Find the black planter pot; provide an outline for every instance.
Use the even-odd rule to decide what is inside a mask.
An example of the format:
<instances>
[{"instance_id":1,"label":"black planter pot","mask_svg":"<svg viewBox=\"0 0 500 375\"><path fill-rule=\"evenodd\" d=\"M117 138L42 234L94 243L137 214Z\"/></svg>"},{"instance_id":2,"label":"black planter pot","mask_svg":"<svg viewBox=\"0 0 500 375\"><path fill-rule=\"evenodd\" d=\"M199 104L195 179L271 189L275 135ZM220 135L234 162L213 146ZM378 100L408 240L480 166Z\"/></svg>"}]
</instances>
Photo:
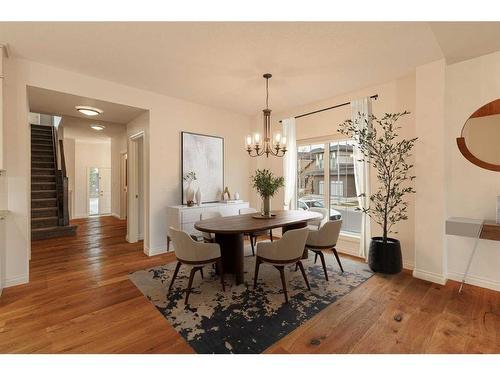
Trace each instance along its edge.
<instances>
[{"instance_id":1,"label":"black planter pot","mask_svg":"<svg viewBox=\"0 0 500 375\"><path fill-rule=\"evenodd\" d=\"M387 242L384 244L382 237L372 237L369 249L369 256L368 261L370 269L375 272L387 274L395 274L401 272L402 268L402 257L401 248L399 240L391 238L387 238Z\"/></svg>"}]
</instances>

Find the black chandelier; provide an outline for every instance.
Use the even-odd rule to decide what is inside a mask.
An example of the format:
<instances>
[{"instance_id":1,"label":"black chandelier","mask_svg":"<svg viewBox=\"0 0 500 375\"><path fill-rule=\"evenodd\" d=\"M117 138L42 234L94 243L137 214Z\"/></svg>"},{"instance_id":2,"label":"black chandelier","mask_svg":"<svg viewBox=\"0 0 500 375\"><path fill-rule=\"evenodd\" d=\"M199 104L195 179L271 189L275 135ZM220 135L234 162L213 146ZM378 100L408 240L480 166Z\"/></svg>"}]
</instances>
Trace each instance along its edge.
<instances>
[{"instance_id":1,"label":"black chandelier","mask_svg":"<svg viewBox=\"0 0 500 375\"><path fill-rule=\"evenodd\" d=\"M262 76L266 79L266 107L263 111L263 120L264 130L263 137L261 137L260 133L255 133L253 139L251 135L247 136L246 141L246 150L251 157L255 157L264 155L268 158L270 154L277 157L283 157L287 151L286 146L286 137L282 137L280 132L275 134L274 139L271 138L271 111L268 104L269 94L269 79L273 76L269 73L267 73Z\"/></svg>"}]
</instances>

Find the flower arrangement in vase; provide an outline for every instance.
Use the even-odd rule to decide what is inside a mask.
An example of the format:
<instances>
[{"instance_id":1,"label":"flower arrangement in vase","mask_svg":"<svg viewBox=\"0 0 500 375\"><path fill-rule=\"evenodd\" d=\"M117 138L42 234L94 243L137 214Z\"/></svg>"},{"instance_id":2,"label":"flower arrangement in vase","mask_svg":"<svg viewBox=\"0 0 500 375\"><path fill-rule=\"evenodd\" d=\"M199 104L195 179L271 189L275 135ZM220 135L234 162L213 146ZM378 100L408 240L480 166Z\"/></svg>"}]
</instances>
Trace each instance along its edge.
<instances>
[{"instance_id":1,"label":"flower arrangement in vase","mask_svg":"<svg viewBox=\"0 0 500 375\"><path fill-rule=\"evenodd\" d=\"M189 207L190 207L194 205L194 201L195 193L193 186L193 181L197 181L196 173L193 171L189 171L183 178L183 179L188 185L186 189L186 202Z\"/></svg>"}]
</instances>

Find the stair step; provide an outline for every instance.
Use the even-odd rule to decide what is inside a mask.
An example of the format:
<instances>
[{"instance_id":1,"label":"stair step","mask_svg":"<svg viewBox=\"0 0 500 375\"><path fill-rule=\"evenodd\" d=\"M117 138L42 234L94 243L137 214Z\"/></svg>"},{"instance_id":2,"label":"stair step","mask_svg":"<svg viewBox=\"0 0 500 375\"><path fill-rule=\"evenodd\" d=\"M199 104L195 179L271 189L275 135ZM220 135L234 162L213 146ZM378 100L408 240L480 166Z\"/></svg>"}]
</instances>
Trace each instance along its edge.
<instances>
[{"instance_id":1,"label":"stair step","mask_svg":"<svg viewBox=\"0 0 500 375\"><path fill-rule=\"evenodd\" d=\"M31 135L34 136L48 138L52 138L52 131L43 130L37 129L32 129L31 131Z\"/></svg>"},{"instance_id":2,"label":"stair step","mask_svg":"<svg viewBox=\"0 0 500 375\"><path fill-rule=\"evenodd\" d=\"M46 228L32 229L32 240L45 239L59 237L72 236L76 235L76 226L57 226Z\"/></svg>"},{"instance_id":3,"label":"stair step","mask_svg":"<svg viewBox=\"0 0 500 375\"><path fill-rule=\"evenodd\" d=\"M43 198L39 199L32 199L31 202L31 207L34 208L45 208L52 207L50 208L56 207L57 209L57 199L55 198Z\"/></svg>"},{"instance_id":4,"label":"stair step","mask_svg":"<svg viewBox=\"0 0 500 375\"><path fill-rule=\"evenodd\" d=\"M32 144L31 147L32 151L52 151L52 145L44 145Z\"/></svg>"},{"instance_id":5,"label":"stair step","mask_svg":"<svg viewBox=\"0 0 500 375\"><path fill-rule=\"evenodd\" d=\"M41 184L45 186L55 186L56 181L55 180L55 175L32 175L32 189L34 188L33 184ZM44 190L48 188L44 188L42 189L34 189L37 190Z\"/></svg>"},{"instance_id":6,"label":"stair step","mask_svg":"<svg viewBox=\"0 0 500 375\"><path fill-rule=\"evenodd\" d=\"M32 208L31 213L31 217L34 218L41 218L46 217L57 216L58 211L57 207L51 207L47 208Z\"/></svg>"},{"instance_id":7,"label":"stair step","mask_svg":"<svg viewBox=\"0 0 500 375\"><path fill-rule=\"evenodd\" d=\"M32 168L48 168L53 169L55 168L54 163L53 161L32 161Z\"/></svg>"},{"instance_id":8,"label":"stair step","mask_svg":"<svg viewBox=\"0 0 500 375\"><path fill-rule=\"evenodd\" d=\"M52 148L52 140L50 139L44 139L32 138L31 143L32 147L45 146Z\"/></svg>"},{"instance_id":9,"label":"stair step","mask_svg":"<svg viewBox=\"0 0 500 375\"><path fill-rule=\"evenodd\" d=\"M50 155L40 155L34 156L33 153L31 158L32 162L50 162L54 163L54 158L52 154Z\"/></svg>"},{"instance_id":10,"label":"stair step","mask_svg":"<svg viewBox=\"0 0 500 375\"><path fill-rule=\"evenodd\" d=\"M31 223L31 227L32 229L49 228L54 227L58 225L58 217L56 216L52 216L50 217L46 217L32 218Z\"/></svg>"},{"instance_id":11,"label":"stair step","mask_svg":"<svg viewBox=\"0 0 500 375\"><path fill-rule=\"evenodd\" d=\"M55 190L48 190L42 189L44 190L32 190L31 195L32 199L55 198L57 197L57 191Z\"/></svg>"},{"instance_id":12,"label":"stair step","mask_svg":"<svg viewBox=\"0 0 500 375\"><path fill-rule=\"evenodd\" d=\"M38 175L47 176L51 176L56 174L56 170L53 168L31 168L31 175L34 176Z\"/></svg>"},{"instance_id":13,"label":"stair step","mask_svg":"<svg viewBox=\"0 0 500 375\"><path fill-rule=\"evenodd\" d=\"M41 125L35 124L31 124L31 128L34 129L38 130L51 131L52 127L53 126Z\"/></svg>"}]
</instances>

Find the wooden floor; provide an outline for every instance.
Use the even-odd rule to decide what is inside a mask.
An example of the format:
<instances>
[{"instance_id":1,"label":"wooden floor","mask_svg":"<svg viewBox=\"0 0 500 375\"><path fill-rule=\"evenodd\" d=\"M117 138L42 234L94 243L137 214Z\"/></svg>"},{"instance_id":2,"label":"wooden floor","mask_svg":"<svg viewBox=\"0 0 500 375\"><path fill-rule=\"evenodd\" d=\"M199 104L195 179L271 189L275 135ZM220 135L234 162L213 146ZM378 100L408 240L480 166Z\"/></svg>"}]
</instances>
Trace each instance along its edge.
<instances>
[{"instance_id":1,"label":"wooden floor","mask_svg":"<svg viewBox=\"0 0 500 375\"><path fill-rule=\"evenodd\" d=\"M111 217L74 221L78 226L77 237L37 241L33 243L29 284L5 289L0 299L0 353L56 353L65 352L90 353L192 353L192 349L127 278L127 273L173 261L173 254L148 257L142 253L142 243L130 244L125 241L126 222ZM462 295L457 295L457 283L450 282L445 287L412 278L407 272L399 275L386 277L377 275L334 304L322 311L306 323L268 349L268 353L500 353L500 293L470 286L466 287ZM398 323L394 318L397 314L403 319Z\"/></svg>"}]
</instances>

